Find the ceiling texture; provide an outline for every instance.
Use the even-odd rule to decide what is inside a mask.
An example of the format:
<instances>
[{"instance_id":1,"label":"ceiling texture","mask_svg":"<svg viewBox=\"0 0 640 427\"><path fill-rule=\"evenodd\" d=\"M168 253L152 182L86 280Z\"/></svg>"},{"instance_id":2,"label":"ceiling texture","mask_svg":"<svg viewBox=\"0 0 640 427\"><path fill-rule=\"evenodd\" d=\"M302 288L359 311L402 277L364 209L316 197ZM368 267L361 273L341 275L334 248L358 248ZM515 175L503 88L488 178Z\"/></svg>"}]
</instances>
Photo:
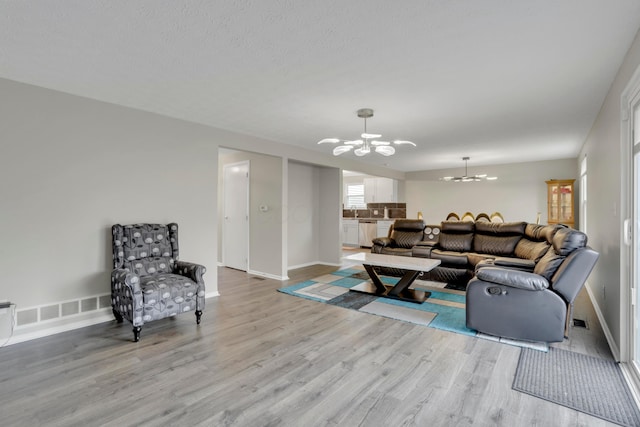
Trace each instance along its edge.
<instances>
[{"instance_id":1,"label":"ceiling texture","mask_svg":"<svg viewBox=\"0 0 640 427\"><path fill-rule=\"evenodd\" d=\"M360 107L374 108L375 116L367 121L368 132L383 134L382 140L402 139L414 141L418 147L400 146L395 156L384 157L374 153L357 160L404 171L463 167L462 156L471 156L470 166L576 157L595 119L619 67L640 26L640 0L409 0L398 2L382 0L205 0L195 1L157 0L1 1L0 6L0 77L298 146L329 154L334 146L316 142L328 136L355 140L363 130L363 122L355 113Z\"/></svg>"}]
</instances>

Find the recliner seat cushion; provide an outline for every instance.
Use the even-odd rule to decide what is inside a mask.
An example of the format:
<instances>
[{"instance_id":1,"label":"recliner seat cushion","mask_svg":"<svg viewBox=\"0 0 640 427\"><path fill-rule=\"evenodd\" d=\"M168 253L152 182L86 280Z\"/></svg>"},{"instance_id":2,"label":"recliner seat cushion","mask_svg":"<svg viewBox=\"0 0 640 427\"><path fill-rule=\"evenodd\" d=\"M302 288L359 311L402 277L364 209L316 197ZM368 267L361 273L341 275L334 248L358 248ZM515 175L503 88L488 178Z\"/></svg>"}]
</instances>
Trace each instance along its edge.
<instances>
[{"instance_id":1,"label":"recliner seat cushion","mask_svg":"<svg viewBox=\"0 0 640 427\"><path fill-rule=\"evenodd\" d=\"M196 298L197 286L195 282L188 278L180 275L172 274L152 274L140 278L140 283L142 291L144 306L142 315L144 322L160 319L187 311L194 310L196 306Z\"/></svg>"},{"instance_id":2,"label":"recliner seat cushion","mask_svg":"<svg viewBox=\"0 0 640 427\"><path fill-rule=\"evenodd\" d=\"M413 255L412 248L408 248L388 247L382 247L379 253L382 254L400 256L411 256Z\"/></svg>"},{"instance_id":3,"label":"recliner seat cushion","mask_svg":"<svg viewBox=\"0 0 640 427\"><path fill-rule=\"evenodd\" d=\"M468 259L467 255L462 253L450 251L445 251L437 249L433 249L431 252L431 258L441 260L441 265L446 266L452 267L452 266L465 268L468 263Z\"/></svg>"}]
</instances>

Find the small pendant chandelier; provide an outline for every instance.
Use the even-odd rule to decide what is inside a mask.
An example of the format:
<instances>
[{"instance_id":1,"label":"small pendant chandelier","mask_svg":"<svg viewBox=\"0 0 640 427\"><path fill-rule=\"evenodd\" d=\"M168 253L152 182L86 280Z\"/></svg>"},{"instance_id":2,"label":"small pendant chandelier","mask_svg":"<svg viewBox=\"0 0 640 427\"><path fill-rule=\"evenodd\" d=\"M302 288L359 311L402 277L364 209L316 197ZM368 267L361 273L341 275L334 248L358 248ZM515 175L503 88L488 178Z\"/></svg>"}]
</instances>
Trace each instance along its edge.
<instances>
[{"instance_id":1,"label":"small pendant chandelier","mask_svg":"<svg viewBox=\"0 0 640 427\"><path fill-rule=\"evenodd\" d=\"M368 108L362 108L357 111L357 116L364 119L364 132L360 135L361 139L349 140L344 140L336 138L326 138L318 142L318 144L330 143L333 144L341 143L342 145L336 146L333 150L333 155L338 156L349 151L353 150L354 154L360 157L369 154L372 150L384 156L390 156L396 153L393 145L409 145L416 146L416 144L410 141L400 140L395 140L392 142L377 140L383 135L367 133L367 118L373 117L373 110Z\"/></svg>"},{"instance_id":2,"label":"small pendant chandelier","mask_svg":"<svg viewBox=\"0 0 640 427\"><path fill-rule=\"evenodd\" d=\"M453 177L455 176L448 176L438 179L442 181L463 182L474 182L486 180L495 180L498 178L494 176L490 177L484 174L468 176L467 163L469 159L470 161L470 157L463 157L462 159L465 163L465 172L463 176Z\"/></svg>"}]
</instances>

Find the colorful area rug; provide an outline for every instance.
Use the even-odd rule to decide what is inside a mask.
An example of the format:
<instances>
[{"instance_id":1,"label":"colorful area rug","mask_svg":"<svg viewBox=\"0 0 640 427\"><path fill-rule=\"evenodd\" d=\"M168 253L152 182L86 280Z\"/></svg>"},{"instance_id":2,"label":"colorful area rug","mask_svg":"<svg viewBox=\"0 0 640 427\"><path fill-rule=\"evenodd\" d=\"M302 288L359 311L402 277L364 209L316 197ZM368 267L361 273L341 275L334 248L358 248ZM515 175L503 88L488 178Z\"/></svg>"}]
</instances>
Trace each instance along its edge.
<instances>
[{"instance_id":1,"label":"colorful area rug","mask_svg":"<svg viewBox=\"0 0 640 427\"><path fill-rule=\"evenodd\" d=\"M296 284L278 289L278 291L298 297L394 319L447 331L496 341L516 346L530 348L541 351L548 351L548 346L544 343L533 343L502 339L482 334L466 327L465 315L465 305L466 299L464 291L446 289L444 283L416 280L410 288L431 291L431 295L423 304L395 300L357 292L349 292L350 288L370 280L368 275L362 266L354 266ZM381 276L382 283L395 284L399 277Z\"/></svg>"}]
</instances>

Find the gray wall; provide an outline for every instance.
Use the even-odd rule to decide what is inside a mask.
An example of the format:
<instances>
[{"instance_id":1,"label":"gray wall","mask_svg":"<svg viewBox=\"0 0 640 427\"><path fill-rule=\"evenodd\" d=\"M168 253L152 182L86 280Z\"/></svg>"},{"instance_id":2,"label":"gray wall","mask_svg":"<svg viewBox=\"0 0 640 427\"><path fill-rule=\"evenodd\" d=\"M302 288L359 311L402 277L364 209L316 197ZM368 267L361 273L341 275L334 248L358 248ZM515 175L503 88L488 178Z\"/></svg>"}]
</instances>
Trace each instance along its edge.
<instances>
[{"instance_id":1,"label":"gray wall","mask_svg":"<svg viewBox=\"0 0 640 427\"><path fill-rule=\"evenodd\" d=\"M340 169L323 167L295 162L288 162L288 197L287 237L288 269L316 263L339 264L340 252L340 224L341 210L340 191L341 174Z\"/></svg>"},{"instance_id":2,"label":"gray wall","mask_svg":"<svg viewBox=\"0 0 640 427\"><path fill-rule=\"evenodd\" d=\"M614 352L624 346L624 333L628 325L621 309L628 303L620 287L625 285L625 277L621 277L621 270L625 272L629 270L629 262L625 256L621 257L621 249L624 256L626 249L621 244L622 220L631 216L630 207L630 199L625 191L627 177L621 178L620 170L627 170L630 159L630 149L621 150L621 127L623 123L621 115L621 95L634 72L640 65L640 35L637 35L608 93L598 116L587 138L579 159L586 155L588 167L587 194L588 199L587 224L590 245L600 252L600 258L589 280L589 284L596 307L602 314L605 320L606 333L614 340Z\"/></svg>"},{"instance_id":3,"label":"gray wall","mask_svg":"<svg viewBox=\"0 0 640 427\"><path fill-rule=\"evenodd\" d=\"M110 226L115 223L155 222L160 223L179 222L181 259L204 264L210 271L204 276L209 292L217 290L216 259L216 221L217 141L226 134L205 127L27 85L0 79L1 154L0 159L0 222L3 226L0 250L0 298L10 300L22 308L110 292L110 273L112 266Z\"/></svg>"},{"instance_id":4,"label":"gray wall","mask_svg":"<svg viewBox=\"0 0 640 427\"><path fill-rule=\"evenodd\" d=\"M506 221L520 221L535 222L539 211L541 215L541 223L547 223L547 187L545 181L552 179L576 179L576 195L578 191L578 185L576 163L576 159L564 159L539 162L532 162L503 165L481 166L469 169L469 174L486 173L491 176L498 176L498 180L490 181L462 183L438 181L441 176L461 175L461 168L407 173L405 182L407 203L407 217L416 218L418 210L422 212L426 223L436 224L444 220L450 211L461 215L468 211L474 214L500 212Z\"/></svg>"},{"instance_id":5,"label":"gray wall","mask_svg":"<svg viewBox=\"0 0 640 427\"><path fill-rule=\"evenodd\" d=\"M250 217L249 232L249 271L261 275L281 277L286 276L286 271L282 271L283 245L282 235L283 226L283 159L279 157L243 151L222 154L219 159L218 175L219 185L223 185L222 173L224 164L233 163L248 160L250 165L249 213ZM218 192L218 210L222 209L222 191ZM261 205L269 206L269 210L265 212L258 210ZM218 254L218 260L221 260L221 247Z\"/></svg>"}]
</instances>

